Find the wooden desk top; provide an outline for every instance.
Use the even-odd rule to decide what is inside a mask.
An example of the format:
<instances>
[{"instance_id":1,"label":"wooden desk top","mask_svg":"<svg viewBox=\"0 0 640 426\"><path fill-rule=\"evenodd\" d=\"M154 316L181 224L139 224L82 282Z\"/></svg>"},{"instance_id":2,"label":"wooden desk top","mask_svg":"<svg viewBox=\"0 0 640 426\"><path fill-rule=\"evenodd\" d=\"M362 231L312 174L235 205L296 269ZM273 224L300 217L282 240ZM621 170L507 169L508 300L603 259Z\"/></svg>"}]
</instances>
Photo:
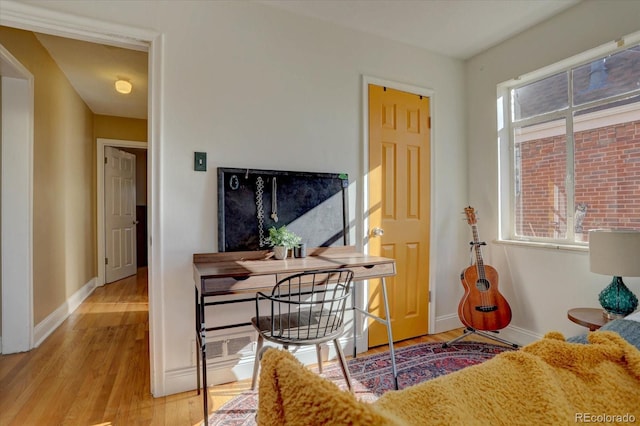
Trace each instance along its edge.
<instances>
[{"instance_id":1,"label":"wooden desk top","mask_svg":"<svg viewBox=\"0 0 640 426\"><path fill-rule=\"evenodd\" d=\"M194 254L193 263L195 285L206 295L214 295L253 292L273 287L277 281L287 275L305 271L347 268L354 270L354 279L359 280L389 276L395 275L395 259L367 255L356 251L351 245L344 247L325 247L308 249L308 256L304 258L291 258L283 260L277 260L267 257L268 251L255 251Z\"/></svg>"}]
</instances>

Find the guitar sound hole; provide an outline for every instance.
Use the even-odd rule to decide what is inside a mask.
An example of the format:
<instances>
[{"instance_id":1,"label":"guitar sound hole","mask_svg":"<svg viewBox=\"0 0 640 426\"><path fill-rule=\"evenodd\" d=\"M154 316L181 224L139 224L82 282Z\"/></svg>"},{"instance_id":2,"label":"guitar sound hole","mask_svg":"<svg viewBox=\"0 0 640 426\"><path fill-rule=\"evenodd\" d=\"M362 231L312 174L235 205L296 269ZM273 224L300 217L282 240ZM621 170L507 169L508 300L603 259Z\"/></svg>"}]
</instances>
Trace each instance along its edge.
<instances>
[{"instance_id":1,"label":"guitar sound hole","mask_svg":"<svg viewBox=\"0 0 640 426\"><path fill-rule=\"evenodd\" d=\"M476 286L479 291L486 291L488 290L490 285L488 280L484 279L480 279L476 282Z\"/></svg>"},{"instance_id":2,"label":"guitar sound hole","mask_svg":"<svg viewBox=\"0 0 640 426\"><path fill-rule=\"evenodd\" d=\"M485 313L489 312L493 312L497 310L499 308L495 305L491 305L493 306L477 306L474 308L478 311Z\"/></svg>"}]
</instances>

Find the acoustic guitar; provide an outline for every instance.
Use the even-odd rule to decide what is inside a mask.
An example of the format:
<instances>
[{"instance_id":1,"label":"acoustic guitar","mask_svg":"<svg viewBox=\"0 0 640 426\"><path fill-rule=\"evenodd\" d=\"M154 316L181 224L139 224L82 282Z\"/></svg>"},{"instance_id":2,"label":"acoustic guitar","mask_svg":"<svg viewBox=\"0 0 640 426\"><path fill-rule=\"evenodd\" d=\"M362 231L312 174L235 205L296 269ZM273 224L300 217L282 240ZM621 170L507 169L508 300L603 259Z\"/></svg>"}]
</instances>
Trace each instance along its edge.
<instances>
[{"instance_id":1,"label":"acoustic guitar","mask_svg":"<svg viewBox=\"0 0 640 426\"><path fill-rule=\"evenodd\" d=\"M481 247L484 243L479 241L477 227L477 221L474 209L470 206L465 209L468 224L472 227L474 241L470 243L475 251L475 263L462 271L460 278L465 291L464 295L459 304L458 309L459 318L465 326L478 330L493 331L503 329L510 323L512 316L511 309L508 303L498 290L498 272L492 266L484 264L482 256Z\"/></svg>"}]
</instances>

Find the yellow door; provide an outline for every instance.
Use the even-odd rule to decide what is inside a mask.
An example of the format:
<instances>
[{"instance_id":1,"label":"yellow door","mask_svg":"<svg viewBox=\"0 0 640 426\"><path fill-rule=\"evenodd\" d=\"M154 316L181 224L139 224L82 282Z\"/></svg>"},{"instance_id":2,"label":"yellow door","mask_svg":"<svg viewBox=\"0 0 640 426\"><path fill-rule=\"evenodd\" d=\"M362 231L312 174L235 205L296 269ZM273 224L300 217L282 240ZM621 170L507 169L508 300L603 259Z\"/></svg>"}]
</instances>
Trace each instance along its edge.
<instances>
[{"instance_id":1,"label":"yellow door","mask_svg":"<svg viewBox=\"0 0 640 426\"><path fill-rule=\"evenodd\" d=\"M426 334L428 330L429 279L430 172L430 129L429 98L369 84L369 247L372 254L396 259L397 275L386 280L394 342ZM371 311L385 315L379 280L370 282L369 298ZM377 322L371 322L369 330L369 347L387 343L386 328Z\"/></svg>"}]
</instances>

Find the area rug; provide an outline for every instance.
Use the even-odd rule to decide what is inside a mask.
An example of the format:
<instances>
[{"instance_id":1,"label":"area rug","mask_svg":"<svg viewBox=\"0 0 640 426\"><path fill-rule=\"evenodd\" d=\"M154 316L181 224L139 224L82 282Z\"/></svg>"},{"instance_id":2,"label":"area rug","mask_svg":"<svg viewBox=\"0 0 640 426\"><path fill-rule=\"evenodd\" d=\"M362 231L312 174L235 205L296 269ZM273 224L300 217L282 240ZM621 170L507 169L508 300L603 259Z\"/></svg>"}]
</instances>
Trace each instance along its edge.
<instances>
[{"instance_id":1,"label":"area rug","mask_svg":"<svg viewBox=\"0 0 640 426\"><path fill-rule=\"evenodd\" d=\"M467 341L455 343L446 348L442 348L442 343L424 343L396 349L396 361L398 372L398 381L400 389L483 362L504 351L514 349L510 347L479 342ZM385 392L394 389L391 361L388 351L348 360L349 369L355 394L360 400L372 402ZM255 416L257 409L257 398L258 394L257 390L244 392L225 404L209 416L209 426L255 426ZM348 389L338 364L334 362L324 363L322 376L336 383L342 389Z\"/></svg>"}]
</instances>

